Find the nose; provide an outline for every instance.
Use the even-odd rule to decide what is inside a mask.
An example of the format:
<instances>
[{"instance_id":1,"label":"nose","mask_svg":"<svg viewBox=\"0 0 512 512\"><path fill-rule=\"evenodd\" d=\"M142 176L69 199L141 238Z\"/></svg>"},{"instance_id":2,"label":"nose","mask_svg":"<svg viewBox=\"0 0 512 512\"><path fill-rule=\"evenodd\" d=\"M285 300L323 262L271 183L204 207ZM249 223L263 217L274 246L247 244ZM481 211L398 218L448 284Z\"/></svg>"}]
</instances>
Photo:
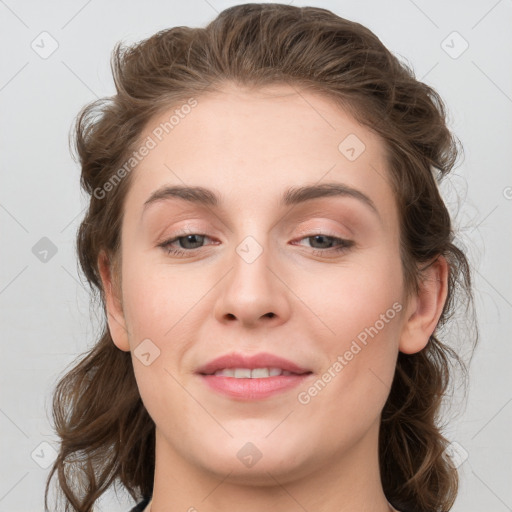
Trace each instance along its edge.
<instances>
[{"instance_id":1,"label":"nose","mask_svg":"<svg viewBox=\"0 0 512 512\"><path fill-rule=\"evenodd\" d=\"M290 291L286 284L286 280L277 261L271 261L269 252L260 245L250 240L245 244L240 244L233 255L231 268L220 284L214 313L217 320L222 323L233 323L238 322L242 327L251 328L268 325L276 326L285 322L289 318L291 310L290 301Z\"/></svg>"}]
</instances>

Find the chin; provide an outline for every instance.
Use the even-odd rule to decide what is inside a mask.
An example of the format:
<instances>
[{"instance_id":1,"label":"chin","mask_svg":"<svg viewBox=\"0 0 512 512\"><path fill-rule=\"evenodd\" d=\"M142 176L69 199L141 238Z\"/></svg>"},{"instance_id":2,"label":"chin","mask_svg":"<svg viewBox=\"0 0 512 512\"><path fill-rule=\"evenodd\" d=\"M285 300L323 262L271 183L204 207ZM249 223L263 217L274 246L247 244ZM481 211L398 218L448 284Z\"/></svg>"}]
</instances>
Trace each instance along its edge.
<instances>
[{"instance_id":1,"label":"chin","mask_svg":"<svg viewBox=\"0 0 512 512\"><path fill-rule=\"evenodd\" d=\"M274 457L263 457L251 467L248 467L232 456L221 460L217 459L214 465L211 460L203 461L203 467L207 472L215 474L218 479L225 479L233 484L263 487L266 486L275 486L276 480L280 483L285 483L308 473L306 466L293 461L291 455L288 460Z\"/></svg>"},{"instance_id":2,"label":"chin","mask_svg":"<svg viewBox=\"0 0 512 512\"><path fill-rule=\"evenodd\" d=\"M308 475L314 465L314 455L308 456L306 436L303 443L298 439L292 439L284 432L282 436L274 433L267 437L270 430L266 430L264 435L259 437L242 434L222 443L214 442L205 446L197 445L201 448L195 455L194 464L203 467L207 472L215 474L217 478L224 478L229 475L228 480L237 484L261 486L276 484L276 480L281 483Z\"/></svg>"}]
</instances>

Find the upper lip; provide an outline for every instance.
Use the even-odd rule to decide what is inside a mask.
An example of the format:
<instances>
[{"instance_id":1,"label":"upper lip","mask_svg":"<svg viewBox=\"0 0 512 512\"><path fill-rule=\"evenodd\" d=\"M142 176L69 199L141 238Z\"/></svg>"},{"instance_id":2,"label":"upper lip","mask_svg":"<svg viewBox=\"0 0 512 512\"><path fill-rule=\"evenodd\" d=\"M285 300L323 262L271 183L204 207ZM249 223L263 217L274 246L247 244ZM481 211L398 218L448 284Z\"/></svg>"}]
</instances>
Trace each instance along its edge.
<instances>
[{"instance_id":1,"label":"upper lip","mask_svg":"<svg viewBox=\"0 0 512 512\"><path fill-rule=\"evenodd\" d=\"M253 355L247 355L235 353L231 353L219 357L211 361L197 369L197 373L208 375L214 374L216 371L229 368L244 368L248 369L263 368L277 368L297 374L309 373L312 371L302 367L288 360L269 353L261 353Z\"/></svg>"}]
</instances>

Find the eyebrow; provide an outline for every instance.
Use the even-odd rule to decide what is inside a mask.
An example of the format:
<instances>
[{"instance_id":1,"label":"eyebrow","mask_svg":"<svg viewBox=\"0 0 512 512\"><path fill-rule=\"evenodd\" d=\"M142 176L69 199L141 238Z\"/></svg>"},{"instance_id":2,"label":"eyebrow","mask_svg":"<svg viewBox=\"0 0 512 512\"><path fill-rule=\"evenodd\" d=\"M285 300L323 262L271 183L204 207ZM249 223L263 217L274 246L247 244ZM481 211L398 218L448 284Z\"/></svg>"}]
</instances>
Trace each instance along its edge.
<instances>
[{"instance_id":1,"label":"eyebrow","mask_svg":"<svg viewBox=\"0 0 512 512\"><path fill-rule=\"evenodd\" d=\"M361 191L341 183L326 183L320 184L296 187L292 187L286 190L281 199L281 206L291 206L300 204L315 199L327 197L350 197L358 200L365 205L380 218L379 213L373 201ZM153 192L145 202L143 208L143 214L150 205L158 202L178 198L196 204L206 205L214 208L220 206L222 202L220 195L214 191L205 187L197 186L174 185L172 186L164 186Z\"/></svg>"}]
</instances>

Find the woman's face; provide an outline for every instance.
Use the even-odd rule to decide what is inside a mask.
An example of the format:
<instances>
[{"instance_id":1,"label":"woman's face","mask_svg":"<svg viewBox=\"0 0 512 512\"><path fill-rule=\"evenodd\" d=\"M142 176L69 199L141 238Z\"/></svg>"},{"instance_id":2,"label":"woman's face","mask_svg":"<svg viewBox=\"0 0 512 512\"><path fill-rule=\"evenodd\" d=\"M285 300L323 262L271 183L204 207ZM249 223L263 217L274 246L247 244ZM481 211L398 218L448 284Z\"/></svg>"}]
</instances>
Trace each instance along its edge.
<instances>
[{"instance_id":1,"label":"woman's face","mask_svg":"<svg viewBox=\"0 0 512 512\"><path fill-rule=\"evenodd\" d=\"M122 229L122 311L109 302L109 324L115 342L121 350L131 350L136 380L144 403L157 428L157 458L213 474L254 481L274 475L280 483L355 455L376 453L379 417L388 395L407 319L399 247L399 223L381 140L322 96L281 86L251 91L228 85L222 91L199 97L174 107L149 123L143 135L138 163L126 201Z\"/></svg>"}]
</instances>

